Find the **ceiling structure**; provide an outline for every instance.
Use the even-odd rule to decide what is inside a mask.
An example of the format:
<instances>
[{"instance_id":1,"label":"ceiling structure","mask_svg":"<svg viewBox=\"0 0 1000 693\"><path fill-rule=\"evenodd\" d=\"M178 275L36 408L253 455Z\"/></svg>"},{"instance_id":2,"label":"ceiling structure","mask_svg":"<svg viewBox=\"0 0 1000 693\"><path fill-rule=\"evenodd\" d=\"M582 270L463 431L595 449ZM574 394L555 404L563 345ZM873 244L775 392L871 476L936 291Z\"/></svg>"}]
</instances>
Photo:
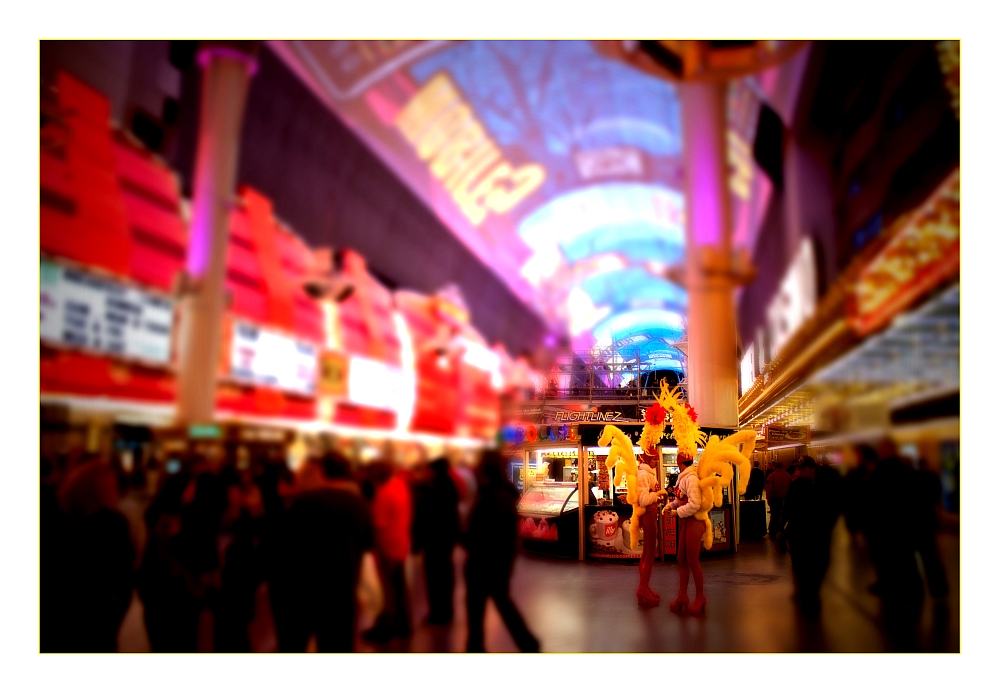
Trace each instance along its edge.
<instances>
[{"instance_id":1,"label":"ceiling structure","mask_svg":"<svg viewBox=\"0 0 1000 693\"><path fill-rule=\"evenodd\" d=\"M662 278L663 268L684 258L684 178L679 96L676 86L608 56L597 41L277 41L271 47L340 119L344 121L515 294L545 318L554 334L571 337L574 347L646 342L650 358L677 361L681 356L668 345L683 334L686 292ZM771 193L770 183L754 162L752 150L761 104L766 102L787 119L804 66L804 50L784 65L730 83L728 143L735 246L750 247Z\"/></svg>"}]
</instances>

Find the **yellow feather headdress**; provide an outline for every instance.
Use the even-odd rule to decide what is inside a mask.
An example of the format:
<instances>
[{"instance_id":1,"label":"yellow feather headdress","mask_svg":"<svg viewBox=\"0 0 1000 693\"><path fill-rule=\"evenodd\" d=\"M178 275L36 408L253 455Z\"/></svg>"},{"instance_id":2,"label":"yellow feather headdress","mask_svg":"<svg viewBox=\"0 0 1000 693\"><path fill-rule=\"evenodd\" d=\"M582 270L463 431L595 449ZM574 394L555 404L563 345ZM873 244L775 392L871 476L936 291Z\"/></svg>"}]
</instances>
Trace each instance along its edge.
<instances>
[{"instance_id":1,"label":"yellow feather headdress","mask_svg":"<svg viewBox=\"0 0 1000 693\"><path fill-rule=\"evenodd\" d=\"M680 387L676 385L673 389L669 389L664 378L660 383L661 391L656 403L652 407L659 407L670 415L670 422L673 437L677 443L678 449L678 454L687 454L692 460L696 457L699 444L703 445L706 441L707 437L696 424L697 414L689 404L681 402L679 397ZM660 426L660 436L662 437L664 427ZM646 412L649 418L650 407Z\"/></svg>"}]
</instances>

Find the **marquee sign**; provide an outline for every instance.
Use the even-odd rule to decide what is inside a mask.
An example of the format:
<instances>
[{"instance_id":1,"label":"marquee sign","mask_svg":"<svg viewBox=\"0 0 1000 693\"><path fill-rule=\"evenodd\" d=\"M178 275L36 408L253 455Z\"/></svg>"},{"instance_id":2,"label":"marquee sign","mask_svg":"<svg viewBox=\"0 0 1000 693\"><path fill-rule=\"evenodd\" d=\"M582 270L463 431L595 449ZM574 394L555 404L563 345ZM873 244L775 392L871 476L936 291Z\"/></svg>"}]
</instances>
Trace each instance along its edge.
<instances>
[{"instance_id":1,"label":"marquee sign","mask_svg":"<svg viewBox=\"0 0 1000 693\"><path fill-rule=\"evenodd\" d=\"M314 395L317 378L317 349L312 345L264 328L236 320L233 327L230 350L230 375L233 379L276 389L307 395Z\"/></svg>"},{"instance_id":2,"label":"marquee sign","mask_svg":"<svg viewBox=\"0 0 1000 693\"><path fill-rule=\"evenodd\" d=\"M57 345L117 356L163 366L170 364L174 311L173 301L147 291L89 272L67 267L43 260L40 264L40 336L42 341Z\"/></svg>"}]
</instances>

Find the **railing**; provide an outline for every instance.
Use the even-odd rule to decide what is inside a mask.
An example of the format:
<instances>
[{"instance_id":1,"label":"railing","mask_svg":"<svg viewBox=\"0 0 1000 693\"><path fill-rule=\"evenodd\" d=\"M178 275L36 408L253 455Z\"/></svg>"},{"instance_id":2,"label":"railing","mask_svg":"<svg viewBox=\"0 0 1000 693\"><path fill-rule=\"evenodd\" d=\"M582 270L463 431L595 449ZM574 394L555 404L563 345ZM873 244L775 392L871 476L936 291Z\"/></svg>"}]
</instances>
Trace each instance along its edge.
<instances>
[{"instance_id":1,"label":"railing","mask_svg":"<svg viewBox=\"0 0 1000 693\"><path fill-rule=\"evenodd\" d=\"M524 400L540 402L553 401L615 401L652 402L659 393L659 384L647 383L652 387L644 387L649 379L648 374L658 370L671 370L675 369L658 368L653 364L642 360L637 349L635 358L626 359L623 350L596 349L586 352L579 352L559 358L556 363L545 387L524 390L520 393ZM681 382L682 393L686 396L683 380Z\"/></svg>"}]
</instances>

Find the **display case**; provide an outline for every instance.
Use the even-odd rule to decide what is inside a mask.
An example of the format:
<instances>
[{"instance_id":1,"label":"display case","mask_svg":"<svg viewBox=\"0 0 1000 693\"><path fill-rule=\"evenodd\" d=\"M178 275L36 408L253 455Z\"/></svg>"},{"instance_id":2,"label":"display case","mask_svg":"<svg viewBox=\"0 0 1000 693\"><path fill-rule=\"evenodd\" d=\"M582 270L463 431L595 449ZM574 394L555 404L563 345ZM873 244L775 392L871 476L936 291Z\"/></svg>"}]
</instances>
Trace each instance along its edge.
<instances>
[{"instance_id":1,"label":"display case","mask_svg":"<svg viewBox=\"0 0 1000 693\"><path fill-rule=\"evenodd\" d=\"M595 456L589 463L589 481L593 498L589 498L585 510L585 532L586 558L593 560L606 560L610 561L637 560L641 555L645 537L640 533L637 549L631 549L631 531L640 531L638 526L633 527L632 519L633 509L627 502L627 486L623 475L618 486L614 485L614 470L609 470L605 467L609 448L595 447L587 450ZM636 446L633 451L637 456L641 450ZM661 478L660 470L656 470L657 479Z\"/></svg>"},{"instance_id":2,"label":"display case","mask_svg":"<svg viewBox=\"0 0 1000 693\"><path fill-rule=\"evenodd\" d=\"M518 506L520 524L519 529L523 547L530 551L563 556L572 558L577 556L579 503L576 483L545 480L535 482L529 485Z\"/></svg>"}]
</instances>

